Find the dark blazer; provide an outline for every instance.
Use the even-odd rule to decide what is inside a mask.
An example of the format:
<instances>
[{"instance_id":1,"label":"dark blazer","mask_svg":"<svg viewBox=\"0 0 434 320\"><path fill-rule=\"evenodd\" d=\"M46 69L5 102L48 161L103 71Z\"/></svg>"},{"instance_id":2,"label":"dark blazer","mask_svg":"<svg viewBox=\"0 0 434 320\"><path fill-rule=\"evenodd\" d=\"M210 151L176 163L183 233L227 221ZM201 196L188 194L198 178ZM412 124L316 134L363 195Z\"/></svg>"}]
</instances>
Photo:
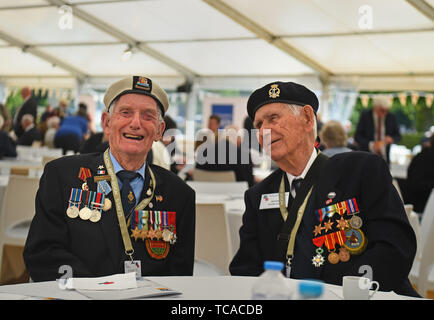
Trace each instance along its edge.
<instances>
[{"instance_id":1,"label":"dark blazer","mask_svg":"<svg viewBox=\"0 0 434 320\"><path fill-rule=\"evenodd\" d=\"M373 109L369 109L362 112L358 123L355 132L354 139L357 143L361 151L369 151L369 143L374 140L375 132L375 128L373 116ZM398 123L396 117L392 112L388 112L385 119L385 135L392 137L395 143L399 142L401 140L401 136ZM387 162L389 162L390 144L386 148Z\"/></svg>"},{"instance_id":2,"label":"dark blazer","mask_svg":"<svg viewBox=\"0 0 434 320\"><path fill-rule=\"evenodd\" d=\"M40 131L35 127L34 127L29 130L24 132L21 136L17 141L17 145L21 145L30 146L32 145L34 141L41 141L42 139L42 137Z\"/></svg>"},{"instance_id":3,"label":"dark blazer","mask_svg":"<svg viewBox=\"0 0 434 320\"><path fill-rule=\"evenodd\" d=\"M78 178L80 167L90 168L93 177L86 179L90 190L97 191L97 184L93 179L99 166L104 165L103 154L98 153L63 157L48 163L45 167L35 201L36 213L31 224L23 255L26 266L31 278L35 281L53 280L60 277L59 266L70 265L73 271L73 277L95 277L124 272L124 261L130 259L126 256L119 226L112 192L108 195L112 203L111 209L102 213L101 221L95 223L77 218L69 218L66 214L71 188L81 188L83 181ZM134 251L134 260L141 260L142 276L180 275L192 275L194 258L195 220L195 192L174 174L158 166L150 165L156 179L156 186L151 209L147 205L146 210L176 211L177 242L171 246L166 258L158 260L150 256L143 241L131 239ZM149 183L149 174L146 168L146 177L141 199L146 196L145 192ZM156 196L161 196L160 200L156 202Z\"/></svg>"},{"instance_id":4,"label":"dark blazer","mask_svg":"<svg viewBox=\"0 0 434 320\"><path fill-rule=\"evenodd\" d=\"M347 275L363 275L362 268L369 266L372 271L373 279L380 283L380 289L385 291L394 290L401 294L418 295L409 286L408 277L416 250L416 241L414 233L409 223L399 196L392 184L392 180L386 164L381 158L367 152L349 152L335 155L328 160L320 172L315 184L296 237L291 274L291 278L312 278L321 279L328 283L342 285L342 276ZM283 171L278 169L261 182L248 190L245 195L246 210L243 216L243 224L240 230L240 247L229 268L232 275L244 275L257 276L263 272L263 262L269 260L286 262L284 252L277 252L277 235L281 230L283 222L279 208L273 209L259 210L261 195L278 192ZM363 223L361 229L368 240L367 249L359 255L351 255L349 262L340 262L334 265L327 261L327 250L324 245L325 264L320 267L314 267L312 261L316 248L312 242L314 227L319 224L314 210L346 200L351 198L356 198ZM336 196L330 204L326 204L329 192L335 192Z\"/></svg>"},{"instance_id":5,"label":"dark blazer","mask_svg":"<svg viewBox=\"0 0 434 320\"><path fill-rule=\"evenodd\" d=\"M14 122L14 126L13 129L15 133L18 138L24 133L24 130L21 125L21 120L24 114L31 114L34 118L35 123L36 123L37 115L37 103L34 97L32 96L21 106L19 110L17 110L18 113L16 118L16 122Z\"/></svg>"},{"instance_id":6,"label":"dark blazer","mask_svg":"<svg viewBox=\"0 0 434 320\"><path fill-rule=\"evenodd\" d=\"M426 204L434 187L434 146L424 148L424 149L412 159L407 170L407 183L406 185L409 203L413 204L415 212L422 213L424 212Z\"/></svg>"},{"instance_id":7,"label":"dark blazer","mask_svg":"<svg viewBox=\"0 0 434 320\"><path fill-rule=\"evenodd\" d=\"M17 156L15 143L14 142L8 135L7 133L1 130L0 131L0 159L5 156L6 157L15 157Z\"/></svg>"}]
</instances>

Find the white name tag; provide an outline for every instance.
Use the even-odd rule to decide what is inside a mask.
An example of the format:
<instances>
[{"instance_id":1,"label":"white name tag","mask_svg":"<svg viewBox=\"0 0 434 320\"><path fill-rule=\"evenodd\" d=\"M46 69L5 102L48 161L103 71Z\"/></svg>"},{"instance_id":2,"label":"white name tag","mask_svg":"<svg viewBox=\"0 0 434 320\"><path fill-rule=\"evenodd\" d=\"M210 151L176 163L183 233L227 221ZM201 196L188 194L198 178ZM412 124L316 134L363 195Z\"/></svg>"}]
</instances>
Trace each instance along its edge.
<instances>
[{"instance_id":1,"label":"white name tag","mask_svg":"<svg viewBox=\"0 0 434 320\"><path fill-rule=\"evenodd\" d=\"M141 276L141 262L140 260L136 260L132 261L130 260L128 260L124 262L125 273L135 272L136 274L136 278L140 278Z\"/></svg>"},{"instance_id":2,"label":"white name tag","mask_svg":"<svg viewBox=\"0 0 434 320\"><path fill-rule=\"evenodd\" d=\"M260 207L259 208L260 210L269 209L279 208L279 194L277 193L272 193L268 194L263 194L261 197ZM289 192L285 192L285 203L286 207L288 206L289 196Z\"/></svg>"}]
</instances>

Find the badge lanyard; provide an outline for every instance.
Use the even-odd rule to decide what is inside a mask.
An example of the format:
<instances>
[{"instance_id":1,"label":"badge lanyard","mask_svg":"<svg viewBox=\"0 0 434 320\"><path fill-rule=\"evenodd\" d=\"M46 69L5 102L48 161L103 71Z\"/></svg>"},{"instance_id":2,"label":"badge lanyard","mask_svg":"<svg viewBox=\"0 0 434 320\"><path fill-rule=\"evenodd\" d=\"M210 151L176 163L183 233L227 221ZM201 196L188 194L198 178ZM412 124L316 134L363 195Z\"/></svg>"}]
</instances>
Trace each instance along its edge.
<instances>
[{"instance_id":1,"label":"badge lanyard","mask_svg":"<svg viewBox=\"0 0 434 320\"><path fill-rule=\"evenodd\" d=\"M291 231L288 244L286 256L287 260L286 265L286 276L289 277L291 269L291 262L293 255L295 240L298 229L305 211L306 206L312 192L313 186L312 186L309 191L302 204L299 208L297 212L297 216L296 221ZM285 203L285 189L284 174L283 174L279 189L279 205L281 214L284 221L286 222L288 216L288 212Z\"/></svg>"},{"instance_id":2,"label":"badge lanyard","mask_svg":"<svg viewBox=\"0 0 434 320\"><path fill-rule=\"evenodd\" d=\"M123 209L121 200L119 187L116 175L114 171L112 163L110 158L108 148L104 153L104 162L111 179L112 189L116 207L117 216L124 245L125 249L125 254L128 255L132 262L134 261L133 256L134 252L128 230ZM142 210L148 205L152 198L154 194L156 184L155 177L148 164L148 167L151 178L152 193L149 198L144 199L136 206L135 210Z\"/></svg>"}]
</instances>

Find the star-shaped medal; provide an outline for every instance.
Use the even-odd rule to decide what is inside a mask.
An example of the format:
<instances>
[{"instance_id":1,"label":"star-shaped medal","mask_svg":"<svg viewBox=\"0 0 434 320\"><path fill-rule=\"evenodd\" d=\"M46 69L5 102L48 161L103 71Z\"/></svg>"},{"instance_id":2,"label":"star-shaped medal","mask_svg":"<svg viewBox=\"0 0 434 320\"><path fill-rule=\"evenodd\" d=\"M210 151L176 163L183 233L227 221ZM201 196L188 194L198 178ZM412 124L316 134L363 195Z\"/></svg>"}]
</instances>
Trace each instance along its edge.
<instances>
[{"instance_id":1,"label":"star-shaped medal","mask_svg":"<svg viewBox=\"0 0 434 320\"><path fill-rule=\"evenodd\" d=\"M341 218L338 222L337 220L337 228L342 229L340 230L348 229L349 227L348 221L346 220L342 217Z\"/></svg>"},{"instance_id":2,"label":"star-shaped medal","mask_svg":"<svg viewBox=\"0 0 434 320\"><path fill-rule=\"evenodd\" d=\"M131 238L133 238L135 239L136 242L139 237L140 239L141 234L141 229L140 231L136 225L135 229L132 230Z\"/></svg>"},{"instance_id":3,"label":"star-shaped medal","mask_svg":"<svg viewBox=\"0 0 434 320\"><path fill-rule=\"evenodd\" d=\"M332 229L332 226L334 222L333 223L330 219L328 222L324 222L324 229L326 233L327 231Z\"/></svg>"},{"instance_id":4,"label":"star-shaped medal","mask_svg":"<svg viewBox=\"0 0 434 320\"><path fill-rule=\"evenodd\" d=\"M312 262L315 267L320 267L323 263L324 265L324 257L320 254L319 253L312 258Z\"/></svg>"},{"instance_id":5,"label":"star-shaped medal","mask_svg":"<svg viewBox=\"0 0 434 320\"><path fill-rule=\"evenodd\" d=\"M148 232L148 238L152 240L152 239L156 238L156 234L152 227L151 227Z\"/></svg>"},{"instance_id":6,"label":"star-shaped medal","mask_svg":"<svg viewBox=\"0 0 434 320\"><path fill-rule=\"evenodd\" d=\"M321 233L324 228L324 227L321 226L321 224L317 225L319 226L315 226L314 232L315 236L316 236Z\"/></svg>"}]
</instances>

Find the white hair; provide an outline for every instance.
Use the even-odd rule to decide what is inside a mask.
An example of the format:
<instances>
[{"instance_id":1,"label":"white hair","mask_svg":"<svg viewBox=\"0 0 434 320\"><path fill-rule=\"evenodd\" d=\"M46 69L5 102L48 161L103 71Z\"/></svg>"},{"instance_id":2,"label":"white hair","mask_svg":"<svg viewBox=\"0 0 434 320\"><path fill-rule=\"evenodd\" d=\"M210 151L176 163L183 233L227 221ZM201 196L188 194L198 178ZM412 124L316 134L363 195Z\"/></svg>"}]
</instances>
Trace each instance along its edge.
<instances>
[{"instance_id":1,"label":"white hair","mask_svg":"<svg viewBox=\"0 0 434 320\"><path fill-rule=\"evenodd\" d=\"M292 104L285 104L291 112L293 115L298 116L300 115L301 110L303 107L303 106ZM314 117L313 133L314 141L317 137L317 120L315 115Z\"/></svg>"}]
</instances>

